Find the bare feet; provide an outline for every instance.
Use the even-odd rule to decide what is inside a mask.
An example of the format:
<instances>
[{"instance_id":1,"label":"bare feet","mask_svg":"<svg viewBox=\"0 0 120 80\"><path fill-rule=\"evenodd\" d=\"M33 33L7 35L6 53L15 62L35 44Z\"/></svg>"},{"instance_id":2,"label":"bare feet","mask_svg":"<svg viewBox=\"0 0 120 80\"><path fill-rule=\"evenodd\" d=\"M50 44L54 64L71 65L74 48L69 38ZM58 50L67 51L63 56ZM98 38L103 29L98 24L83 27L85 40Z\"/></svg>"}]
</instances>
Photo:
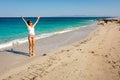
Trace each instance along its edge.
<instances>
[{"instance_id":1,"label":"bare feet","mask_svg":"<svg viewBox=\"0 0 120 80\"><path fill-rule=\"evenodd\" d=\"M35 56L35 55L32 51L30 54L29 52L29 57Z\"/></svg>"},{"instance_id":2,"label":"bare feet","mask_svg":"<svg viewBox=\"0 0 120 80\"><path fill-rule=\"evenodd\" d=\"M35 54L33 53L30 55L35 56Z\"/></svg>"},{"instance_id":3,"label":"bare feet","mask_svg":"<svg viewBox=\"0 0 120 80\"><path fill-rule=\"evenodd\" d=\"M29 57L32 57L32 54L29 54Z\"/></svg>"}]
</instances>

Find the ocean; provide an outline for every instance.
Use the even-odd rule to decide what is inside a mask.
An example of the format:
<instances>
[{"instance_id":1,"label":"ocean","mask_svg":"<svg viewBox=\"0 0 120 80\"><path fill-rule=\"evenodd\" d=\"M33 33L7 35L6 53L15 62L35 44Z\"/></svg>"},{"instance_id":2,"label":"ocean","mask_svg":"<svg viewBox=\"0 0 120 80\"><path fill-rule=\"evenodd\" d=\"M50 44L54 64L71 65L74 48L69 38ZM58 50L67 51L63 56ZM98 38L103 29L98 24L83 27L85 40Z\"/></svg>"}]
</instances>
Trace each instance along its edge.
<instances>
[{"instance_id":1,"label":"ocean","mask_svg":"<svg viewBox=\"0 0 120 80\"><path fill-rule=\"evenodd\" d=\"M93 24L96 19L98 19L98 17L41 17L39 22L38 23L35 28L36 39L44 38L47 37L51 36L55 34L59 34L70 31L74 30L78 28L87 26L88 25ZM23 43L27 41L28 30L27 29L21 17L0 17L0 48L2 48L10 46L14 43L16 42L19 43ZM34 23L36 21L36 17L25 17L26 20L30 20Z\"/></svg>"}]
</instances>

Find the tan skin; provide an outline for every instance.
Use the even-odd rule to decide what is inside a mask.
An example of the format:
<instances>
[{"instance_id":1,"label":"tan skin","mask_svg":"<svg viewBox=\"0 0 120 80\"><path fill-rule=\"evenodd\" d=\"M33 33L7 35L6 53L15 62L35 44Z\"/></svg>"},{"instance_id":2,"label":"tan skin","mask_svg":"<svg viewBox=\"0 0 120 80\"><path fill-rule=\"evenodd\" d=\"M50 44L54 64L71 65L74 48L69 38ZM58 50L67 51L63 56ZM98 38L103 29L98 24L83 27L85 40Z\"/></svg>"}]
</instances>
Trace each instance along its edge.
<instances>
[{"instance_id":1,"label":"tan skin","mask_svg":"<svg viewBox=\"0 0 120 80\"><path fill-rule=\"evenodd\" d=\"M28 35L29 47L29 54L30 58L32 56L34 56L34 50L35 40L35 36L30 34ZM22 18L23 20L26 25L27 29L29 27L33 27L34 26L35 27L38 22L40 18L40 16L38 16L36 21L33 25L31 21L28 23L27 22L24 18L23 16Z\"/></svg>"}]
</instances>

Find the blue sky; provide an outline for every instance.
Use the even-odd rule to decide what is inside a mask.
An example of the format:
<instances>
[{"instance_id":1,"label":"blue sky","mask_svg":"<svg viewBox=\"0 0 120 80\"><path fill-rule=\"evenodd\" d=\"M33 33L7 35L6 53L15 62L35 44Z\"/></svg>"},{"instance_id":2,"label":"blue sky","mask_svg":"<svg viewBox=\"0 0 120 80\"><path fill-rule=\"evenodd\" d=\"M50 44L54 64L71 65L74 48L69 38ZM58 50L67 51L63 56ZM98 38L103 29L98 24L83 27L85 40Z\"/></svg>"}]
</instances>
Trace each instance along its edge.
<instances>
[{"instance_id":1,"label":"blue sky","mask_svg":"<svg viewBox=\"0 0 120 80\"><path fill-rule=\"evenodd\" d=\"M0 15L1 17L5 17L10 16L8 17L17 16L39 16L37 15L44 16L69 16L80 15L97 16L120 16L120 0L0 0Z\"/></svg>"}]
</instances>

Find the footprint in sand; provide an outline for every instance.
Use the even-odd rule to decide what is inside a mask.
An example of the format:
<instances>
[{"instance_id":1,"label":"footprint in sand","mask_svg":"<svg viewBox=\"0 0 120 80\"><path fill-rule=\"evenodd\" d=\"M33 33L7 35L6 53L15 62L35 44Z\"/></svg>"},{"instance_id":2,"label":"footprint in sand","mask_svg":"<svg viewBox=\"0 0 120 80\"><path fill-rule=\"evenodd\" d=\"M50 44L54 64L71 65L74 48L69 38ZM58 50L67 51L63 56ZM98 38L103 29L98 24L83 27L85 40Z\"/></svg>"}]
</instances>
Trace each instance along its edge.
<instances>
[{"instance_id":1,"label":"footprint in sand","mask_svg":"<svg viewBox=\"0 0 120 80\"><path fill-rule=\"evenodd\" d=\"M67 52L71 51L69 49L67 50L61 50L55 54L57 54L62 53L66 51Z\"/></svg>"},{"instance_id":2,"label":"footprint in sand","mask_svg":"<svg viewBox=\"0 0 120 80\"><path fill-rule=\"evenodd\" d=\"M118 71L118 74L120 78L120 71Z\"/></svg>"},{"instance_id":3,"label":"footprint in sand","mask_svg":"<svg viewBox=\"0 0 120 80\"><path fill-rule=\"evenodd\" d=\"M61 50L61 52L64 52L66 50Z\"/></svg>"},{"instance_id":4,"label":"footprint in sand","mask_svg":"<svg viewBox=\"0 0 120 80\"><path fill-rule=\"evenodd\" d=\"M107 61L110 65L111 63L111 66L115 69L120 68L120 65L116 64L118 63L114 61Z\"/></svg>"},{"instance_id":5,"label":"footprint in sand","mask_svg":"<svg viewBox=\"0 0 120 80\"><path fill-rule=\"evenodd\" d=\"M68 52L71 50L66 50Z\"/></svg>"},{"instance_id":6,"label":"footprint in sand","mask_svg":"<svg viewBox=\"0 0 120 80\"><path fill-rule=\"evenodd\" d=\"M110 61L106 61L110 64L112 62Z\"/></svg>"},{"instance_id":7,"label":"footprint in sand","mask_svg":"<svg viewBox=\"0 0 120 80\"><path fill-rule=\"evenodd\" d=\"M67 49L69 50L61 50L61 52L69 52L71 50Z\"/></svg>"},{"instance_id":8,"label":"footprint in sand","mask_svg":"<svg viewBox=\"0 0 120 80\"><path fill-rule=\"evenodd\" d=\"M82 49L75 49L78 51L82 51Z\"/></svg>"},{"instance_id":9,"label":"footprint in sand","mask_svg":"<svg viewBox=\"0 0 120 80\"><path fill-rule=\"evenodd\" d=\"M114 61L111 62L114 64L116 64L116 62Z\"/></svg>"},{"instance_id":10,"label":"footprint in sand","mask_svg":"<svg viewBox=\"0 0 120 80\"><path fill-rule=\"evenodd\" d=\"M91 51L88 53L90 53L96 56L100 56L94 52L96 51Z\"/></svg>"},{"instance_id":11,"label":"footprint in sand","mask_svg":"<svg viewBox=\"0 0 120 80\"><path fill-rule=\"evenodd\" d=\"M92 51L90 53L94 54L96 52Z\"/></svg>"},{"instance_id":12,"label":"footprint in sand","mask_svg":"<svg viewBox=\"0 0 120 80\"><path fill-rule=\"evenodd\" d=\"M32 80L37 80L41 79L37 76L36 76L31 79Z\"/></svg>"},{"instance_id":13,"label":"footprint in sand","mask_svg":"<svg viewBox=\"0 0 120 80\"><path fill-rule=\"evenodd\" d=\"M46 56L48 54L43 54L43 56Z\"/></svg>"},{"instance_id":14,"label":"footprint in sand","mask_svg":"<svg viewBox=\"0 0 120 80\"><path fill-rule=\"evenodd\" d=\"M114 65L111 66L115 69L117 67Z\"/></svg>"},{"instance_id":15,"label":"footprint in sand","mask_svg":"<svg viewBox=\"0 0 120 80\"><path fill-rule=\"evenodd\" d=\"M108 58L108 55L105 55L106 58Z\"/></svg>"},{"instance_id":16,"label":"footprint in sand","mask_svg":"<svg viewBox=\"0 0 120 80\"><path fill-rule=\"evenodd\" d=\"M72 45L75 47L79 47L81 45Z\"/></svg>"}]
</instances>

